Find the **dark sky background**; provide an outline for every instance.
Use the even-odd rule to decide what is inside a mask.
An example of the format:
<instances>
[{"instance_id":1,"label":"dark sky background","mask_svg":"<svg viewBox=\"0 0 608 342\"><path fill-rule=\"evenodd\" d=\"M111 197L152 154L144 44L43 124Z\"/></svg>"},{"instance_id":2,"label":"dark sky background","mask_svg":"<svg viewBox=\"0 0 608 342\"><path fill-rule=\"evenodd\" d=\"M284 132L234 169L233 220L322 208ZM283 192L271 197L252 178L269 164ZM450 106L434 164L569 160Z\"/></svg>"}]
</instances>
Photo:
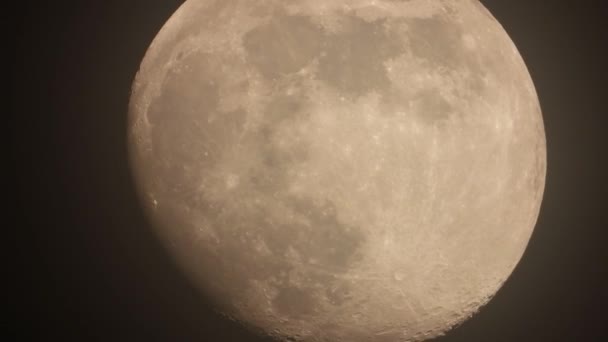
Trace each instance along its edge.
<instances>
[{"instance_id":1,"label":"dark sky background","mask_svg":"<svg viewBox=\"0 0 608 342\"><path fill-rule=\"evenodd\" d=\"M7 184L15 193L4 198L10 203L5 231L12 233L3 239L9 251L5 282L14 285L13 291L6 291L10 320L4 326L21 341L29 338L89 341L266 341L217 316L173 264L149 228L138 205L128 167L126 151L126 115L131 83L150 41L182 1L123 0L81 1L21 1L15 10L4 9L5 22L11 46L3 53L9 57L9 122L3 127L9 133L8 174ZM480 313L438 341L444 342L499 341L608 341L608 214L607 125L608 75L607 71L608 27L605 1L483 0L485 4L510 34L525 60L536 85L544 115L548 144L548 172L544 201L537 226L524 257L507 283Z\"/></svg>"}]
</instances>

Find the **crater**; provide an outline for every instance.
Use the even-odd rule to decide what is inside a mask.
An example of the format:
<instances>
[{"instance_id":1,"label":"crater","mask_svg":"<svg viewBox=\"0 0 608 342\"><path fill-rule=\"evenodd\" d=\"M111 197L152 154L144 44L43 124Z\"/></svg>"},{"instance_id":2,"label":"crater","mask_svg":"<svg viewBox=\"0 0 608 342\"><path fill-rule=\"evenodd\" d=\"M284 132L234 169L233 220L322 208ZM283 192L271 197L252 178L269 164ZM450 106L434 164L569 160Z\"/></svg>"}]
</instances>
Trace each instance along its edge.
<instances>
[{"instance_id":1,"label":"crater","mask_svg":"<svg viewBox=\"0 0 608 342\"><path fill-rule=\"evenodd\" d=\"M257 67L264 77L271 79L275 79L281 76L297 72L308 64L319 54L321 31L304 16L276 16L271 19L269 23L257 27L245 34L243 38L243 44L250 62Z\"/></svg>"}]
</instances>

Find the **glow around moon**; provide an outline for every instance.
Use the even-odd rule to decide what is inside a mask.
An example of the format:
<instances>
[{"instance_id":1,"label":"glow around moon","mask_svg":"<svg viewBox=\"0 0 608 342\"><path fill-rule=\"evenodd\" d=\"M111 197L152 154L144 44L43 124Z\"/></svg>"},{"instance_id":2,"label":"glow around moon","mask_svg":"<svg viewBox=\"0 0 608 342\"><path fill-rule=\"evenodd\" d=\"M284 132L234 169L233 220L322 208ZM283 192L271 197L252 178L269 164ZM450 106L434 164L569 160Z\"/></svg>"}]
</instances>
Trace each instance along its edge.
<instances>
[{"instance_id":1,"label":"glow around moon","mask_svg":"<svg viewBox=\"0 0 608 342\"><path fill-rule=\"evenodd\" d=\"M503 28L477 0L337 0L189 0L171 17L149 48L134 83L130 107L129 137L132 164L142 200L157 231L184 270L206 295L214 299L222 312L259 331L283 339L310 341L416 341L436 337L472 315L495 294L520 260L536 222L544 188L546 161L544 129L537 96L523 60Z\"/></svg>"}]
</instances>

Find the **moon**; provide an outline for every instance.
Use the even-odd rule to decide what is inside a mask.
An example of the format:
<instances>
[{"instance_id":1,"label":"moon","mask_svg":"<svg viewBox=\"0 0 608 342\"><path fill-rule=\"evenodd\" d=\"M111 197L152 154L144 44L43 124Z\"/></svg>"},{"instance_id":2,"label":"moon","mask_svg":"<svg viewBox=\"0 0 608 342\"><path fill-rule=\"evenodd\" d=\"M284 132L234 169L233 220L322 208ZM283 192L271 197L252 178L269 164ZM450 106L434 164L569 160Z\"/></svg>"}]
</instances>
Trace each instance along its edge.
<instances>
[{"instance_id":1,"label":"moon","mask_svg":"<svg viewBox=\"0 0 608 342\"><path fill-rule=\"evenodd\" d=\"M546 175L546 144L542 116L535 88L521 55L501 25L477 0L188 0L174 13L151 44L135 78L130 101L128 134L131 166L141 200L156 231L181 268L222 313L263 334L287 341L420 341L439 336L471 316L493 297L521 259L539 215Z\"/></svg>"}]
</instances>

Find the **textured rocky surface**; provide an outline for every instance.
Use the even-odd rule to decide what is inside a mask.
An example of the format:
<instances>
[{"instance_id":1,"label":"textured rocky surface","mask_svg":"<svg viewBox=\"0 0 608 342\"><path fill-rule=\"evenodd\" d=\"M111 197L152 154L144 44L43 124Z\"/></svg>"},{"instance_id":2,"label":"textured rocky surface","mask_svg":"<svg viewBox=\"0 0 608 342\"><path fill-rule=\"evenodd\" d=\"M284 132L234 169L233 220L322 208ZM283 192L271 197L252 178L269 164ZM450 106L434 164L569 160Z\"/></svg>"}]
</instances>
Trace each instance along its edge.
<instances>
[{"instance_id":1,"label":"textured rocky surface","mask_svg":"<svg viewBox=\"0 0 608 342\"><path fill-rule=\"evenodd\" d=\"M159 233L186 272L228 314L275 337L311 341L416 341L436 336L470 316L497 291L521 257L536 221L544 186L546 152L542 119L534 87L522 60L506 33L479 2L466 0L357 1L285 0L189 0L176 12L152 43L134 83L130 109L130 146L134 171L142 198Z\"/></svg>"}]
</instances>

